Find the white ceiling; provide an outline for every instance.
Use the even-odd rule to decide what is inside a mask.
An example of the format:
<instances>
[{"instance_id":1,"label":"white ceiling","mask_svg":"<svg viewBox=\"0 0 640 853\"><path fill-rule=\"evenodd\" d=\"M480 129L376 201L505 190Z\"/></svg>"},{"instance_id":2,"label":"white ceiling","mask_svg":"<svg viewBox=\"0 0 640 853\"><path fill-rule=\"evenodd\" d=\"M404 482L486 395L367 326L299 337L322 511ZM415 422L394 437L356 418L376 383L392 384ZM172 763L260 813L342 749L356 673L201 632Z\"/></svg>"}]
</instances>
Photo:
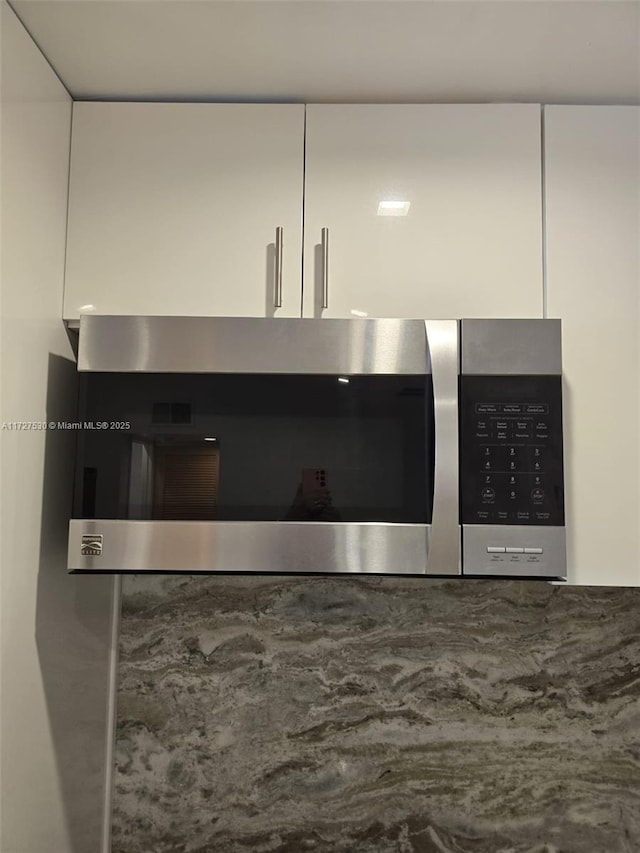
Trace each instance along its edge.
<instances>
[{"instance_id":1,"label":"white ceiling","mask_svg":"<svg viewBox=\"0 0 640 853\"><path fill-rule=\"evenodd\" d=\"M544 0L450 0L443 2L392 0L258 0L10 0L13 7L71 94L78 99L155 99L338 102L440 102L525 101L555 103L640 103L640 2Z\"/></svg>"}]
</instances>

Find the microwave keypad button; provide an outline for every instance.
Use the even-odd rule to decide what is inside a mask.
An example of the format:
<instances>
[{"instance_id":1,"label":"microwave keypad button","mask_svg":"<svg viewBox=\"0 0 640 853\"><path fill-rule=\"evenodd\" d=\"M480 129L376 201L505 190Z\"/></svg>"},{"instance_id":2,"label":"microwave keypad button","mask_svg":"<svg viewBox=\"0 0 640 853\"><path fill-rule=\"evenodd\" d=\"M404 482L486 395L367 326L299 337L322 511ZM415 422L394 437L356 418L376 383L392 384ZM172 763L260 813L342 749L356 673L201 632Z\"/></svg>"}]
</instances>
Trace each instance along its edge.
<instances>
[{"instance_id":1,"label":"microwave keypad button","mask_svg":"<svg viewBox=\"0 0 640 853\"><path fill-rule=\"evenodd\" d=\"M509 463L514 462L520 462L523 456L523 452L524 448L516 445L508 445L506 448L506 454L507 470L516 470L511 467Z\"/></svg>"},{"instance_id":2,"label":"microwave keypad button","mask_svg":"<svg viewBox=\"0 0 640 853\"><path fill-rule=\"evenodd\" d=\"M538 555L543 553L543 548L539 547L525 547L524 549L524 553L527 554L533 555L534 554Z\"/></svg>"},{"instance_id":3,"label":"microwave keypad button","mask_svg":"<svg viewBox=\"0 0 640 853\"><path fill-rule=\"evenodd\" d=\"M531 499L536 503L542 502L544 500L545 494L544 490L541 488L534 488L531 493Z\"/></svg>"},{"instance_id":4,"label":"microwave keypad button","mask_svg":"<svg viewBox=\"0 0 640 853\"><path fill-rule=\"evenodd\" d=\"M548 414L549 408L547 404L529 404L524 407L526 414L536 414L538 415L543 414Z\"/></svg>"},{"instance_id":5,"label":"microwave keypad button","mask_svg":"<svg viewBox=\"0 0 640 853\"><path fill-rule=\"evenodd\" d=\"M493 502L495 499L495 490L492 488L483 488L481 494L483 502Z\"/></svg>"},{"instance_id":6,"label":"microwave keypad button","mask_svg":"<svg viewBox=\"0 0 640 853\"><path fill-rule=\"evenodd\" d=\"M507 546L505 550L506 550L506 553L511 554L520 554L524 553L524 549L523 547L519 547Z\"/></svg>"},{"instance_id":7,"label":"microwave keypad button","mask_svg":"<svg viewBox=\"0 0 640 853\"><path fill-rule=\"evenodd\" d=\"M501 553L505 553L505 547L503 546L487 546L487 552L493 554Z\"/></svg>"}]
</instances>

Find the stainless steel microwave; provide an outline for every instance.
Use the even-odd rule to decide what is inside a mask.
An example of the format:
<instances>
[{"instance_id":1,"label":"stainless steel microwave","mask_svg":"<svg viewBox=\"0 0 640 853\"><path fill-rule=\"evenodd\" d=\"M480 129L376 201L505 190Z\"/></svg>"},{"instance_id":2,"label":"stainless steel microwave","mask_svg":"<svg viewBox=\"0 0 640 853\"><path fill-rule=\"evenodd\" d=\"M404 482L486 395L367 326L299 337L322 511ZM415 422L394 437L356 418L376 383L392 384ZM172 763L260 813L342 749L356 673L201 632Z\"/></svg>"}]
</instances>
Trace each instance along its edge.
<instances>
[{"instance_id":1,"label":"stainless steel microwave","mask_svg":"<svg viewBox=\"0 0 640 853\"><path fill-rule=\"evenodd\" d=\"M68 567L71 572L360 573L403 575L562 578L566 576L560 320L479 320L314 319L87 316L80 321L78 359L80 377L74 505L69 531Z\"/></svg>"}]
</instances>

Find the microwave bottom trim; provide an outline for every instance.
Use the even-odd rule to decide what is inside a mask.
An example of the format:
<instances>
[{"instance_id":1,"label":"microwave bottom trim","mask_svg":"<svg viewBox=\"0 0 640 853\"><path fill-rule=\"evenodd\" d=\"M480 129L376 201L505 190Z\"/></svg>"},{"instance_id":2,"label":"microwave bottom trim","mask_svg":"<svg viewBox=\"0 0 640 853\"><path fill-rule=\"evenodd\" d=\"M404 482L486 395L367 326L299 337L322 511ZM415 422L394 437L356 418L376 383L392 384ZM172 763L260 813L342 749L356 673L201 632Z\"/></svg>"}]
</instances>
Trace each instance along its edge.
<instances>
[{"instance_id":1,"label":"microwave bottom trim","mask_svg":"<svg viewBox=\"0 0 640 853\"><path fill-rule=\"evenodd\" d=\"M465 526L462 541L469 571L461 571L459 553L451 554L447 566L427 572L426 568L432 534L432 525L364 522L163 521L99 519L71 519L69 527L68 571L72 573L274 574L319 575L354 574L439 577L490 576L553 579L565 577L555 560L508 557L502 560L481 560L483 543L495 539L498 546L505 542L527 541L543 548L546 553L564 551L564 528L477 527Z\"/></svg>"}]
</instances>

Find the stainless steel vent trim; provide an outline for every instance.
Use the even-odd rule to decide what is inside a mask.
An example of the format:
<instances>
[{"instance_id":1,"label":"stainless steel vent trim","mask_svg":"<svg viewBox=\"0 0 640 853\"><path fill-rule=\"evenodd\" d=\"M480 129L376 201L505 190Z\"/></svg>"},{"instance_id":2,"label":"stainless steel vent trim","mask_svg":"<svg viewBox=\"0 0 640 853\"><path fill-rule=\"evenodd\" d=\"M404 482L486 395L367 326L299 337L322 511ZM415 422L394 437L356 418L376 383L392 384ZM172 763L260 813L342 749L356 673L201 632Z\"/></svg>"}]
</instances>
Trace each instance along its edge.
<instances>
[{"instance_id":1,"label":"stainless steel vent trim","mask_svg":"<svg viewBox=\"0 0 640 853\"><path fill-rule=\"evenodd\" d=\"M198 572L251 573L424 575L431 533L430 525L359 523L174 521L85 520L71 519L69 527L68 570L72 572L162 572L183 573ZM100 556L81 556L82 536L103 535L103 548Z\"/></svg>"},{"instance_id":2,"label":"stainless steel vent trim","mask_svg":"<svg viewBox=\"0 0 640 853\"><path fill-rule=\"evenodd\" d=\"M465 375L562 375L561 321L557 319L462 319L461 324L461 372Z\"/></svg>"},{"instance_id":3,"label":"stainless steel vent trim","mask_svg":"<svg viewBox=\"0 0 640 853\"><path fill-rule=\"evenodd\" d=\"M425 356L424 320L378 319L333 319L104 316L82 315L80 322L78 365L79 371L130 372L319 374L375 375L422 374L430 372L429 358Z\"/></svg>"}]
</instances>

